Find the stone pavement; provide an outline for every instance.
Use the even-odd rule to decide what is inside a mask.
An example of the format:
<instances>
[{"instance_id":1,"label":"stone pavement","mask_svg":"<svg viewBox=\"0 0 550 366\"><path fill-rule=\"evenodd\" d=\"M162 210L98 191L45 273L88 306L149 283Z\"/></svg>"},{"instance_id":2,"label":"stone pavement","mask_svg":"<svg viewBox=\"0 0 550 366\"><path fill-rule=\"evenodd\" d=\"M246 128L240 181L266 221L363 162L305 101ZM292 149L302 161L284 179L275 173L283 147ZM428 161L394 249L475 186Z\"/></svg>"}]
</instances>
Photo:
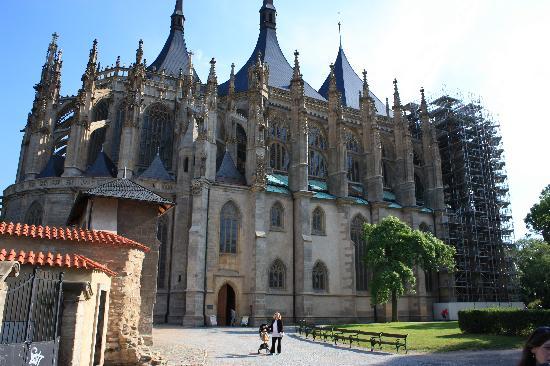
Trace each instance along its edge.
<instances>
[{"instance_id":1,"label":"stone pavement","mask_svg":"<svg viewBox=\"0 0 550 366\"><path fill-rule=\"evenodd\" d=\"M282 343L282 354L276 356L258 355L257 351L260 341L256 330L248 328L210 328L188 329L165 326L154 328L153 336L156 349L169 361L168 365L173 366L191 365L195 366L204 365L214 366L239 365L257 365L268 366L272 365L321 366L355 366L362 365L409 366L515 366L519 358L519 351L515 350L471 352L456 352L441 354L421 354L397 355L389 353L373 352L355 348L336 347L326 343L312 341L303 339L293 332L287 333Z\"/></svg>"}]
</instances>

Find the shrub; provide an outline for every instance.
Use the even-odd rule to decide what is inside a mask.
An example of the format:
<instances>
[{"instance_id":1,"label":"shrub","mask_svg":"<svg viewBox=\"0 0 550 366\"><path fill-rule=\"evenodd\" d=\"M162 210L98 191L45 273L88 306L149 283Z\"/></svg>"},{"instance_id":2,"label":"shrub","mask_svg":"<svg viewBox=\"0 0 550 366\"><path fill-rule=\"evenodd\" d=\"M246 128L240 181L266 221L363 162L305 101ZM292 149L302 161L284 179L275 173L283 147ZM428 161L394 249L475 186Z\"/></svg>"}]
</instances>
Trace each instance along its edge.
<instances>
[{"instance_id":1,"label":"shrub","mask_svg":"<svg viewBox=\"0 0 550 366\"><path fill-rule=\"evenodd\" d=\"M524 310L509 308L490 308L486 309L460 310L458 314L460 330L466 333L505 335L528 336L536 327L550 325L550 310Z\"/></svg>"}]
</instances>

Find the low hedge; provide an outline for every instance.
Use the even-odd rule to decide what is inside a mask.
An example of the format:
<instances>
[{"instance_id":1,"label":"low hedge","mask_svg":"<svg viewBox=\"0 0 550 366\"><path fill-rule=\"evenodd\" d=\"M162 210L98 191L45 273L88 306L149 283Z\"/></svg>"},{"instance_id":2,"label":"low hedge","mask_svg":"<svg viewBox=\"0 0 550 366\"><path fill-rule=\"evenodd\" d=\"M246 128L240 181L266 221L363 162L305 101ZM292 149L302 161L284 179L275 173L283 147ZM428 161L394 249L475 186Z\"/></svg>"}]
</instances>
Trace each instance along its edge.
<instances>
[{"instance_id":1,"label":"low hedge","mask_svg":"<svg viewBox=\"0 0 550 366\"><path fill-rule=\"evenodd\" d=\"M458 312L459 324L460 330L466 333L485 334L527 336L535 329L540 326L546 326L550 325L550 310L524 310L509 308L490 308L486 309L479 309L463 310Z\"/></svg>"}]
</instances>

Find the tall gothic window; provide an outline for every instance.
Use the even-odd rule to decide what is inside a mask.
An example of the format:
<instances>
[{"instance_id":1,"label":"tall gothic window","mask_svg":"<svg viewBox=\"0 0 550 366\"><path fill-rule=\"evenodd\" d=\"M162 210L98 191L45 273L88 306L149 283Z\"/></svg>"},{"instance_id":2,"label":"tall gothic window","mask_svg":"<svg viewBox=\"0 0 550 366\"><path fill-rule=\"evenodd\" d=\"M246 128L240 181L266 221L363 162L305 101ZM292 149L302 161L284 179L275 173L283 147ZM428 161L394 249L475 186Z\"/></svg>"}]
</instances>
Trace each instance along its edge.
<instances>
[{"instance_id":1,"label":"tall gothic window","mask_svg":"<svg viewBox=\"0 0 550 366\"><path fill-rule=\"evenodd\" d=\"M347 153L347 177L350 182L360 182L360 145L357 139L354 134L349 131L346 131L345 136L346 147Z\"/></svg>"},{"instance_id":2,"label":"tall gothic window","mask_svg":"<svg viewBox=\"0 0 550 366\"><path fill-rule=\"evenodd\" d=\"M382 172L383 184L384 188L391 188L391 178L389 175L389 171L388 162L384 161L382 161Z\"/></svg>"},{"instance_id":3,"label":"tall gothic window","mask_svg":"<svg viewBox=\"0 0 550 366\"><path fill-rule=\"evenodd\" d=\"M418 175L415 175L415 188L416 204L420 206L424 205L424 188L422 182L422 181Z\"/></svg>"},{"instance_id":4,"label":"tall gothic window","mask_svg":"<svg viewBox=\"0 0 550 366\"><path fill-rule=\"evenodd\" d=\"M109 115L109 103L107 99L103 99L97 103L93 109L92 117L92 121L100 121L107 120Z\"/></svg>"},{"instance_id":5,"label":"tall gothic window","mask_svg":"<svg viewBox=\"0 0 550 366\"><path fill-rule=\"evenodd\" d=\"M238 209L233 202L228 202L222 208L220 216L220 253L237 254L238 235L240 223L240 214Z\"/></svg>"},{"instance_id":6,"label":"tall gothic window","mask_svg":"<svg viewBox=\"0 0 550 366\"><path fill-rule=\"evenodd\" d=\"M284 227L284 209L280 202L276 202L271 208L270 214L271 218L271 228L275 230L282 230Z\"/></svg>"},{"instance_id":7,"label":"tall gothic window","mask_svg":"<svg viewBox=\"0 0 550 366\"><path fill-rule=\"evenodd\" d=\"M272 289L284 289L286 285L286 268L284 264L280 259L276 259L271 266L269 272L269 287Z\"/></svg>"},{"instance_id":8,"label":"tall gothic window","mask_svg":"<svg viewBox=\"0 0 550 366\"><path fill-rule=\"evenodd\" d=\"M312 276L312 282L313 290L318 291L328 291L328 271L326 266L322 261L317 261L313 267Z\"/></svg>"},{"instance_id":9,"label":"tall gothic window","mask_svg":"<svg viewBox=\"0 0 550 366\"><path fill-rule=\"evenodd\" d=\"M111 146L111 158L113 162L118 162L119 156L121 139L122 133L122 129L124 124L126 113L126 105L123 101L118 108L116 114L114 124L111 124L111 128L113 129L112 133Z\"/></svg>"},{"instance_id":10,"label":"tall gothic window","mask_svg":"<svg viewBox=\"0 0 550 366\"><path fill-rule=\"evenodd\" d=\"M324 154L327 148L327 144L326 139L320 127L316 126L310 126L308 135L309 153L309 159L308 163L309 167L309 175L317 178L326 179L327 175L327 167L326 160Z\"/></svg>"},{"instance_id":11,"label":"tall gothic window","mask_svg":"<svg viewBox=\"0 0 550 366\"><path fill-rule=\"evenodd\" d=\"M243 127L239 124L237 124L236 129L237 151L237 169L241 174L245 175L246 165L247 143L247 136L245 131Z\"/></svg>"},{"instance_id":12,"label":"tall gothic window","mask_svg":"<svg viewBox=\"0 0 550 366\"><path fill-rule=\"evenodd\" d=\"M288 171L289 156L287 148L288 130L285 124L276 121L269 127L270 151L270 166L276 171L280 171L284 172Z\"/></svg>"},{"instance_id":13,"label":"tall gothic window","mask_svg":"<svg viewBox=\"0 0 550 366\"><path fill-rule=\"evenodd\" d=\"M365 223L365 219L361 215L357 215L352 221L350 231L350 236L355 248L355 264L356 286L356 291L364 291L368 290L368 274L366 265L364 260L366 253L366 243L363 237L363 224Z\"/></svg>"},{"instance_id":14,"label":"tall gothic window","mask_svg":"<svg viewBox=\"0 0 550 366\"><path fill-rule=\"evenodd\" d=\"M71 126L75 118L75 109L74 105L69 105L71 106L66 107L58 114L55 125L54 130L54 134L53 153L62 156L66 155L67 142L68 143L70 131Z\"/></svg>"},{"instance_id":15,"label":"tall gothic window","mask_svg":"<svg viewBox=\"0 0 550 366\"><path fill-rule=\"evenodd\" d=\"M323 210L319 207L318 207L313 211L312 218L312 228L311 230L312 234L317 235L325 235L325 215Z\"/></svg>"},{"instance_id":16,"label":"tall gothic window","mask_svg":"<svg viewBox=\"0 0 550 366\"><path fill-rule=\"evenodd\" d=\"M162 217L158 222L157 229L157 238L160 242L158 263L158 267L157 288L161 289L165 288L166 272L167 253L168 237L168 221L166 217Z\"/></svg>"},{"instance_id":17,"label":"tall gothic window","mask_svg":"<svg viewBox=\"0 0 550 366\"><path fill-rule=\"evenodd\" d=\"M88 152L88 156L87 165L89 166L93 164L97 158L98 154L102 149L104 141L105 143L106 128L102 126L101 128L94 130L90 136Z\"/></svg>"},{"instance_id":18,"label":"tall gothic window","mask_svg":"<svg viewBox=\"0 0 550 366\"><path fill-rule=\"evenodd\" d=\"M147 168L155 157L158 151L162 160L167 169L170 170L172 166L173 140L174 126L172 113L168 108L161 104L157 103L149 107L145 114L142 129L139 155L140 153L139 165L143 168Z\"/></svg>"},{"instance_id":19,"label":"tall gothic window","mask_svg":"<svg viewBox=\"0 0 550 366\"><path fill-rule=\"evenodd\" d=\"M42 225L43 221L43 213L44 213L42 205L38 202L34 201L30 206L26 213L25 218L25 223L29 225L35 225L37 226Z\"/></svg>"}]
</instances>

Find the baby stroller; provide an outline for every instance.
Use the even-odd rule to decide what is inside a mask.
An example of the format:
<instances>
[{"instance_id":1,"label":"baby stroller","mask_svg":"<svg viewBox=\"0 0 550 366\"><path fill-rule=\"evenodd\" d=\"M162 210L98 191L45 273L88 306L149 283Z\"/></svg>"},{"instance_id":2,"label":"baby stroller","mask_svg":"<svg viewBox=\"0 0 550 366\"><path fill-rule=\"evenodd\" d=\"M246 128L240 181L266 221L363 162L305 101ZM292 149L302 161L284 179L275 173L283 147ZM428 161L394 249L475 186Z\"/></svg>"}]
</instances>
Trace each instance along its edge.
<instances>
[{"instance_id":1,"label":"baby stroller","mask_svg":"<svg viewBox=\"0 0 550 366\"><path fill-rule=\"evenodd\" d=\"M261 324L259 328L259 335L262 342L259 347L258 350L258 354L260 354L261 350L265 350L265 353L268 354L270 353L270 350L268 342L269 342L268 325L266 324Z\"/></svg>"}]
</instances>

